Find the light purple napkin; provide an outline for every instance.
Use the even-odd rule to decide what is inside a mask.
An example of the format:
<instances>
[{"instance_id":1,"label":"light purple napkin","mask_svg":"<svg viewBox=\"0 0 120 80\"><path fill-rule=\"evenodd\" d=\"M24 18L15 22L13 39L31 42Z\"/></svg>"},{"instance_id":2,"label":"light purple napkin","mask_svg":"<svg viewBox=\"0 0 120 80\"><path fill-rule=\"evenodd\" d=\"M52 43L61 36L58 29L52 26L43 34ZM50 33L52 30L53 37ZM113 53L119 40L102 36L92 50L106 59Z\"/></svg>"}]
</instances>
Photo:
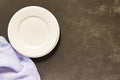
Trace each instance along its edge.
<instances>
[{"instance_id":1,"label":"light purple napkin","mask_svg":"<svg viewBox=\"0 0 120 80\"><path fill-rule=\"evenodd\" d=\"M32 61L32 60L17 53L12 47L5 39L4 37L0 36L0 80L41 80L38 72L35 65Z\"/></svg>"}]
</instances>

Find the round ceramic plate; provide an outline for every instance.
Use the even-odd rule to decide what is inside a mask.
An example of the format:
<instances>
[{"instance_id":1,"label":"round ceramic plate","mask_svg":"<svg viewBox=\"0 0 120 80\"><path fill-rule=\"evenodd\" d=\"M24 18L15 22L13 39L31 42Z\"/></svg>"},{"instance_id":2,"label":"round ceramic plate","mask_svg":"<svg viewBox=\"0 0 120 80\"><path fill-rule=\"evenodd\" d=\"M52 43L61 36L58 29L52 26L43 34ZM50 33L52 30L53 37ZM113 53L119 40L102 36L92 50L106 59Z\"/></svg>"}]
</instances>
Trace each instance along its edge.
<instances>
[{"instance_id":1,"label":"round ceramic plate","mask_svg":"<svg viewBox=\"0 0 120 80\"><path fill-rule=\"evenodd\" d=\"M30 6L22 9L15 13L13 17L11 19L8 26L8 37L10 42L16 51L17 51L21 54L25 56L34 58L41 57L49 53L53 50L57 43L59 39L60 30L59 27L58 23L56 19L52 14L52 13L45 9L41 7L34 6Z\"/></svg>"}]
</instances>

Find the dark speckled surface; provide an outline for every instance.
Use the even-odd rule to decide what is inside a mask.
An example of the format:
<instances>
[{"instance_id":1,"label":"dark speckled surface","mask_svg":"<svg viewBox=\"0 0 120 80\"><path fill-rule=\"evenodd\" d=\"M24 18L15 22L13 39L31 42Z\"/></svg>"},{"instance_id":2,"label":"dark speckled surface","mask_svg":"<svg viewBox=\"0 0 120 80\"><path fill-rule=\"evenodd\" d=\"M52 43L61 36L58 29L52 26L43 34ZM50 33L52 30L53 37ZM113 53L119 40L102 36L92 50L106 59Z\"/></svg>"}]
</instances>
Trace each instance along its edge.
<instances>
[{"instance_id":1,"label":"dark speckled surface","mask_svg":"<svg viewBox=\"0 0 120 80\"><path fill-rule=\"evenodd\" d=\"M55 49L48 55L42 58L34 59L33 60L35 63L41 75L42 80L120 80L120 0L0 0L0 35L5 36L7 39L7 26L12 15L18 10L26 6L34 5L39 6L41 6L51 11L56 17L60 25L61 31L61 37L59 43Z\"/></svg>"}]
</instances>

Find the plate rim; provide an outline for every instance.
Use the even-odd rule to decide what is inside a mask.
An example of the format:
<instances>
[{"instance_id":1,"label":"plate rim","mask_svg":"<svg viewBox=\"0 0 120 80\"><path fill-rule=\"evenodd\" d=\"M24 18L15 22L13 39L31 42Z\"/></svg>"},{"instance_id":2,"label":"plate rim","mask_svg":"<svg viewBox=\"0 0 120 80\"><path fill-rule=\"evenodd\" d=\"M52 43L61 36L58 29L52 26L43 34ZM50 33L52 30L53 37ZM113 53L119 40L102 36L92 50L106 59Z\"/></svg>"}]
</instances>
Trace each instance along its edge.
<instances>
[{"instance_id":1,"label":"plate rim","mask_svg":"<svg viewBox=\"0 0 120 80\"><path fill-rule=\"evenodd\" d=\"M59 40L60 34L60 28L57 20L55 16L48 10L42 7L38 6L27 6L19 10L14 14L10 20L10 21L8 25L8 32L7 30L8 34L8 38L10 42L14 49L22 55L26 56L27 57L35 58L42 57L48 54L54 49L57 44ZM13 43L11 37L10 29L11 21L15 19L12 18L18 14L16 13L18 13L24 9L26 9L27 8L38 8L42 10L42 9L47 11L51 14L49 15L52 15L55 21L56 21L57 27L57 34L56 41L55 41L53 46L50 48L49 49L49 50L41 54L37 55L28 55L28 53L26 54L27 53L20 51L22 50L18 50L18 47L17 49L15 45L17 45ZM18 16L20 16L19 14ZM50 17L51 17L52 16L50 16Z\"/></svg>"}]
</instances>

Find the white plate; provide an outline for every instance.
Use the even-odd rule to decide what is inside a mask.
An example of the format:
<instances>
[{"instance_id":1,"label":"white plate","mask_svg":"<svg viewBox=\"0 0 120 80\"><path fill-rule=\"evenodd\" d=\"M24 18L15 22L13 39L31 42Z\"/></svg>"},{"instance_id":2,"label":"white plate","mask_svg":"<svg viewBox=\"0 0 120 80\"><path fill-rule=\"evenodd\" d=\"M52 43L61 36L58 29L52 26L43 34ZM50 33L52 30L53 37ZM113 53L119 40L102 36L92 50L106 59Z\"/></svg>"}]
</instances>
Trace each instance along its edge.
<instances>
[{"instance_id":1,"label":"white plate","mask_svg":"<svg viewBox=\"0 0 120 80\"><path fill-rule=\"evenodd\" d=\"M41 57L49 53L53 50L57 43L59 39L60 30L59 27L58 23L56 19L52 14L52 13L45 9L41 7L35 6L30 6L22 9L15 13L13 17L11 19L8 26L8 34L9 40L12 45L16 51L17 51L21 54L25 56L34 58L39 57Z\"/></svg>"}]
</instances>

